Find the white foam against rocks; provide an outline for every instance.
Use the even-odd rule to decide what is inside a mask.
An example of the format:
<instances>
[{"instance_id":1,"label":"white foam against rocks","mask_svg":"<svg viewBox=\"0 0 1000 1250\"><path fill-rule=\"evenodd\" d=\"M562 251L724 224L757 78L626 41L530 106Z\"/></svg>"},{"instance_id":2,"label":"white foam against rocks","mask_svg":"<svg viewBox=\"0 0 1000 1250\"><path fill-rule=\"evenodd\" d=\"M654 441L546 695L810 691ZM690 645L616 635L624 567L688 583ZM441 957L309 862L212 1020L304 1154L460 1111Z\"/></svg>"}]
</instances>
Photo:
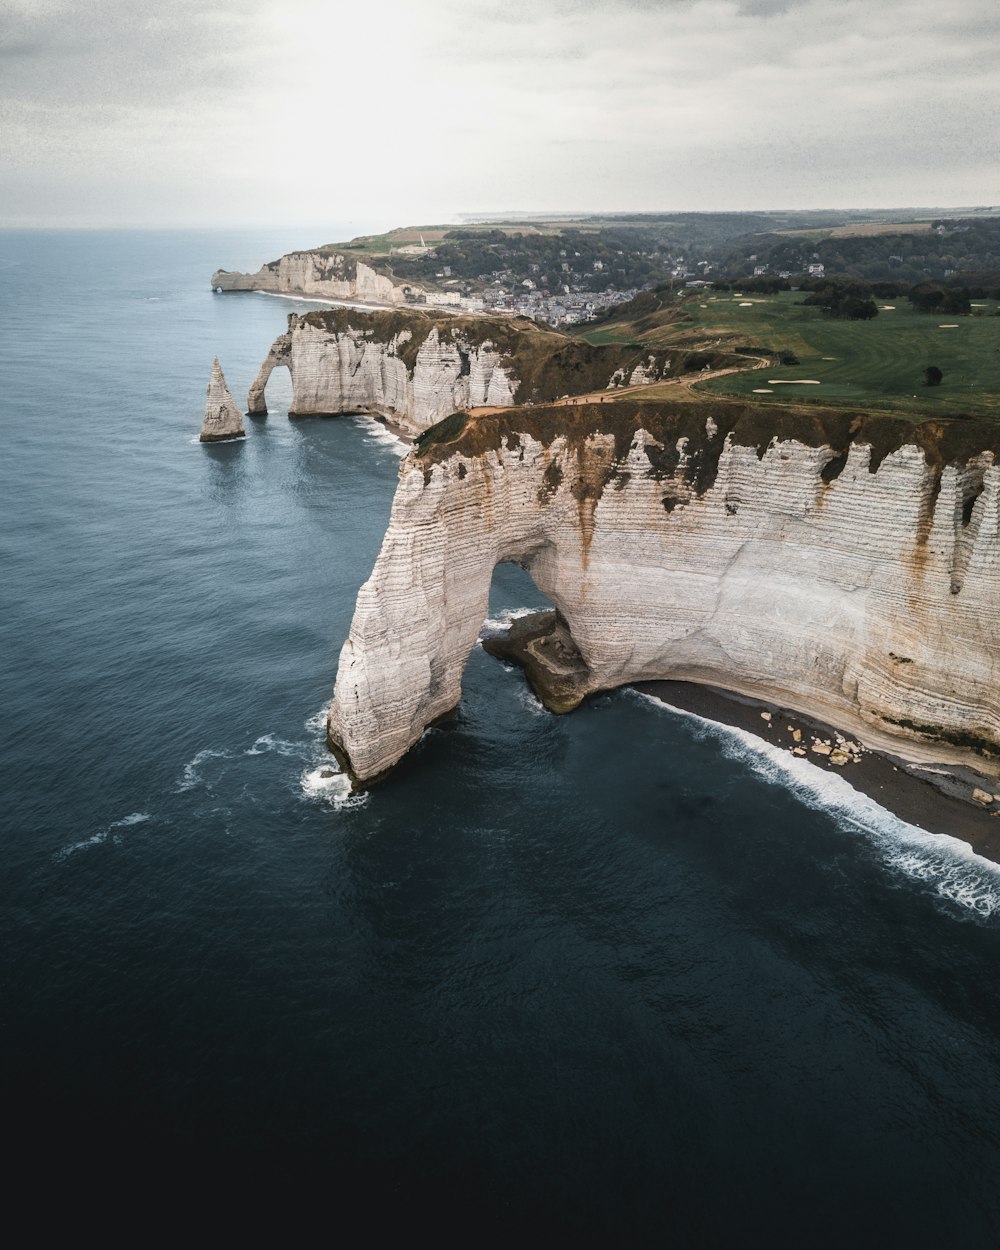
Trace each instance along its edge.
<instances>
[{"instance_id":1,"label":"white foam against rocks","mask_svg":"<svg viewBox=\"0 0 1000 1250\"><path fill-rule=\"evenodd\" d=\"M1000 913L1000 866L978 855L968 843L948 835L932 834L897 817L871 797L855 789L843 775L829 772L748 732L669 705L654 696L634 690L630 693L667 713L693 721L711 732L729 757L749 765L761 778L782 784L807 805L825 811L865 837L874 845L889 868L929 887L938 896L986 920Z\"/></svg>"},{"instance_id":2,"label":"white foam against rocks","mask_svg":"<svg viewBox=\"0 0 1000 1250\"><path fill-rule=\"evenodd\" d=\"M350 778L342 772L326 746L326 724L330 705L329 701L305 721L304 726L310 735L309 749L312 756L311 766L300 773L299 784L302 796L309 800L322 802L338 810L351 810L365 805L369 800L368 792L352 793L352 784Z\"/></svg>"}]
</instances>

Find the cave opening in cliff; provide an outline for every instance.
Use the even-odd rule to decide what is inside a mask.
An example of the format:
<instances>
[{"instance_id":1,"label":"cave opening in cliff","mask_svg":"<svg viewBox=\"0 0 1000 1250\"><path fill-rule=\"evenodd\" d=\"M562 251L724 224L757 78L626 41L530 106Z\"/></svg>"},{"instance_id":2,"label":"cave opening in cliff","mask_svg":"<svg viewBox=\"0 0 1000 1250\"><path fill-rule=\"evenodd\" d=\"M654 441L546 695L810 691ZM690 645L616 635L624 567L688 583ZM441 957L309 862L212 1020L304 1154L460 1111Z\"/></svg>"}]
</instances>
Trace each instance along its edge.
<instances>
[{"instance_id":1,"label":"cave opening in cliff","mask_svg":"<svg viewBox=\"0 0 1000 1250\"><path fill-rule=\"evenodd\" d=\"M532 559L517 563L502 562L495 567L491 584L489 616L482 637L483 650L500 660L521 666L535 695L552 712L566 712L577 706L590 687L590 672L571 634L568 623L556 603L540 590L535 579L544 569L544 551Z\"/></svg>"},{"instance_id":2,"label":"cave opening in cliff","mask_svg":"<svg viewBox=\"0 0 1000 1250\"><path fill-rule=\"evenodd\" d=\"M531 574L528 561L523 562L511 560L500 562L495 566L491 580L488 615L491 620L509 620L521 615L555 609L556 605L539 588Z\"/></svg>"}]
</instances>

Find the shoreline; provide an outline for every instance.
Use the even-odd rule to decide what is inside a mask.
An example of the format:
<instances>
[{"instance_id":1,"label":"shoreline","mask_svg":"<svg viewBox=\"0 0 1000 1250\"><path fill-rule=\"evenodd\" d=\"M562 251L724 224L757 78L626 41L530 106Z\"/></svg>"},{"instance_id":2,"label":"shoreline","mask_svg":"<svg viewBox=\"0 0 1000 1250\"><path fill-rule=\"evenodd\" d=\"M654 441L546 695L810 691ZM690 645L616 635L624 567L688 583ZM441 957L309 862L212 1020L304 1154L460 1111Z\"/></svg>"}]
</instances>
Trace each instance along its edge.
<instances>
[{"instance_id":1,"label":"shoreline","mask_svg":"<svg viewBox=\"0 0 1000 1250\"><path fill-rule=\"evenodd\" d=\"M761 698L713 685L675 679L626 682L623 687L657 700L675 710L746 733L826 771L842 774L850 785L905 822L929 834L960 838L989 860L1000 863L1000 799L995 780L983 776L968 765L907 759L903 742L897 751L870 745L820 719ZM480 634L480 643L489 655L519 667L536 696L548 710L558 715L572 711L593 692L587 668L558 615L550 609L519 616L501 633Z\"/></svg>"},{"instance_id":2,"label":"shoreline","mask_svg":"<svg viewBox=\"0 0 1000 1250\"><path fill-rule=\"evenodd\" d=\"M933 771L881 752L861 746L830 726L774 704L757 701L711 686L682 681L667 680L631 683L633 689L676 709L731 728L736 728L830 772L840 773L848 783L906 822L931 834L960 838L983 857L1000 864L1000 817L963 796L973 785L954 770ZM845 762L838 763L837 744L846 740L852 747ZM829 753L811 750L816 742L833 745Z\"/></svg>"},{"instance_id":3,"label":"shoreline","mask_svg":"<svg viewBox=\"0 0 1000 1250\"><path fill-rule=\"evenodd\" d=\"M403 310L443 312L453 316L470 315L485 315L480 313L471 313L467 310L448 305L405 303L383 303L344 299L291 292L278 292L255 288L244 290L226 290L216 291L213 287L213 294L222 295L259 294L275 298L281 298L330 306L351 308L364 311Z\"/></svg>"}]
</instances>

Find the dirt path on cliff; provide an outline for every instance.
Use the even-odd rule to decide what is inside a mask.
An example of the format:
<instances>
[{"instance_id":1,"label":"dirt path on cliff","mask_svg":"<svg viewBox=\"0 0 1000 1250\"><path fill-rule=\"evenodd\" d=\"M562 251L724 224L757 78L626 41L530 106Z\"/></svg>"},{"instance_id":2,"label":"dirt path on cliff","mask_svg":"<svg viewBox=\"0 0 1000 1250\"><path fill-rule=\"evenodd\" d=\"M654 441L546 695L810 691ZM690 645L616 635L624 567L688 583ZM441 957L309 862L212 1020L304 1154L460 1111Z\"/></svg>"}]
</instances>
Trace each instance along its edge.
<instances>
[{"instance_id":1,"label":"dirt path on cliff","mask_svg":"<svg viewBox=\"0 0 1000 1250\"><path fill-rule=\"evenodd\" d=\"M623 397L645 396L656 399L665 388L680 388L690 391L699 383L733 373L773 368L773 362L768 359L756 359L753 364L730 366L722 369L701 371L663 380L658 382L596 391L574 396L566 396L551 402L551 406L567 406L611 402ZM496 406L481 406L468 409L470 416L489 415L510 411L510 407Z\"/></svg>"}]
</instances>

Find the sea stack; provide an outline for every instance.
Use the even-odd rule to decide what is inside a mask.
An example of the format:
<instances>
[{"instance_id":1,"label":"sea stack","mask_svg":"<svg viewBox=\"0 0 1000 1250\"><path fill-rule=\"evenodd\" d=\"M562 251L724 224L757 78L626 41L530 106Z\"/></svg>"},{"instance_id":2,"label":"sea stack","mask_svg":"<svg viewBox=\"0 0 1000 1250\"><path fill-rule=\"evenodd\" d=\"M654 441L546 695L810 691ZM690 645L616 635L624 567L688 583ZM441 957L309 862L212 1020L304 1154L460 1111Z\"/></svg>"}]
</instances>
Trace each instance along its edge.
<instances>
[{"instance_id":1,"label":"sea stack","mask_svg":"<svg viewBox=\"0 0 1000 1250\"><path fill-rule=\"evenodd\" d=\"M217 357L215 357L207 393L204 417L199 441L207 442L246 437L242 413L237 406L227 385Z\"/></svg>"}]
</instances>

